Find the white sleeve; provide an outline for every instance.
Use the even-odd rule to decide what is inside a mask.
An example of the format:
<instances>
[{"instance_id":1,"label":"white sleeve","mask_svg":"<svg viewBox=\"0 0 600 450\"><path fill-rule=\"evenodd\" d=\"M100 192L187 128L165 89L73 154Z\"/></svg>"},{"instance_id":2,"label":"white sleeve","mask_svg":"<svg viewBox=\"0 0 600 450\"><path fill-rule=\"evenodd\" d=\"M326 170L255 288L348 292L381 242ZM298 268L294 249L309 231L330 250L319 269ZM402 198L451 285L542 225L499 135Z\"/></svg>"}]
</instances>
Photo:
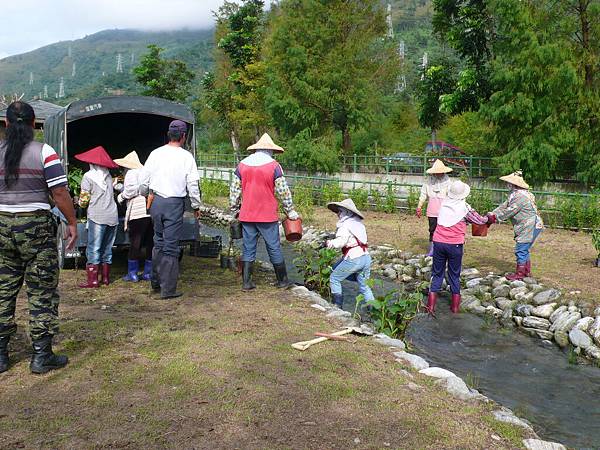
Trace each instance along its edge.
<instances>
[{"instance_id":1,"label":"white sleeve","mask_svg":"<svg viewBox=\"0 0 600 450\"><path fill-rule=\"evenodd\" d=\"M144 166L140 171L139 176L138 174L139 191L141 195L147 195L149 192L149 188L151 180L151 172L153 169L153 163L154 159L153 154L151 152Z\"/></svg>"},{"instance_id":2,"label":"white sleeve","mask_svg":"<svg viewBox=\"0 0 600 450\"><path fill-rule=\"evenodd\" d=\"M196 182L200 180L199 172L198 171L196 162L193 156L194 155L189 154L190 156L188 160L189 161L188 166L187 174L186 175L186 179L187 183L189 183Z\"/></svg>"},{"instance_id":3,"label":"white sleeve","mask_svg":"<svg viewBox=\"0 0 600 450\"><path fill-rule=\"evenodd\" d=\"M347 245L352 235L345 227L341 227L337 229L335 239L330 241L330 246L334 248L342 248Z\"/></svg>"}]
</instances>

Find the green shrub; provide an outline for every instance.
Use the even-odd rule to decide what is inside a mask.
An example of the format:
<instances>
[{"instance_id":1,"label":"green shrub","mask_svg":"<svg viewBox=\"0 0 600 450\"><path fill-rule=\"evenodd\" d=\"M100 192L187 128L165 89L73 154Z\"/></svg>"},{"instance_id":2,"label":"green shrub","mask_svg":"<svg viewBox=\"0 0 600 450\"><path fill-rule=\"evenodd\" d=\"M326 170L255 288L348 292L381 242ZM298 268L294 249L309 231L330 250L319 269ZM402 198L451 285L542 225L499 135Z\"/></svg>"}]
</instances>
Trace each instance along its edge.
<instances>
[{"instance_id":1,"label":"green shrub","mask_svg":"<svg viewBox=\"0 0 600 450\"><path fill-rule=\"evenodd\" d=\"M383 210L385 212L390 214L395 212L396 210L396 203L397 201L395 191L391 183L388 186L384 203Z\"/></svg>"},{"instance_id":2,"label":"green shrub","mask_svg":"<svg viewBox=\"0 0 600 450\"><path fill-rule=\"evenodd\" d=\"M492 193L490 190L482 189L472 189L467 201L478 213L483 214L491 211L495 208L495 204L492 198Z\"/></svg>"},{"instance_id":3,"label":"green shrub","mask_svg":"<svg viewBox=\"0 0 600 450\"><path fill-rule=\"evenodd\" d=\"M372 203L374 209L379 212L384 212L385 210L384 196L382 194L378 189L375 189L371 191L371 205Z\"/></svg>"},{"instance_id":4,"label":"green shrub","mask_svg":"<svg viewBox=\"0 0 600 450\"><path fill-rule=\"evenodd\" d=\"M369 194L367 190L360 188L350 190L349 197L352 199L359 210L363 210L367 209L369 205L368 202Z\"/></svg>"},{"instance_id":5,"label":"green shrub","mask_svg":"<svg viewBox=\"0 0 600 450\"><path fill-rule=\"evenodd\" d=\"M229 186L227 182L220 180L206 179L202 179L200 183L201 190L202 194L202 198L205 203L212 203L216 198L223 197L228 197L229 193Z\"/></svg>"},{"instance_id":6,"label":"green shrub","mask_svg":"<svg viewBox=\"0 0 600 450\"><path fill-rule=\"evenodd\" d=\"M595 249L599 256L600 258L600 229L595 229L592 233L592 242Z\"/></svg>"},{"instance_id":7,"label":"green shrub","mask_svg":"<svg viewBox=\"0 0 600 450\"><path fill-rule=\"evenodd\" d=\"M314 210L313 187L311 183L307 182L301 182L293 186L292 190L294 205L297 211L302 217L303 219L310 220L314 217Z\"/></svg>"},{"instance_id":8,"label":"green shrub","mask_svg":"<svg viewBox=\"0 0 600 450\"><path fill-rule=\"evenodd\" d=\"M408 193L407 202L407 206L408 212L412 214L416 212L416 207L417 207L420 194L420 190L416 188L411 186L409 189Z\"/></svg>"},{"instance_id":9,"label":"green shrub","mask_svg":"<svg viewBox=\"0 0 600 450\"><path fill-rule=\"evenodd\" d=\"M330 275L333 270L332 266L337 258L339 258L339 252L335 249L324 248L318 249L306 246L300 250L300 256L294 259L294 263L304 280L305 286L309 289L319 293L322 297L330 298Z\"/></svg>"},{"instance_id":10,"label":"green shrub","mask_svg":"<svg viewBox=\"0 0 600 450\"><path fill-rule=\"evenodd\" d=\"M323 185L321 193L321 204L325 205L330 202L338 202L342 200L344 196L341 186L338 182L328 182Z\"/></svg>"},{"instance_id":11,"label":"green shrub","mask_svg":"<svg viewBox=\"0 0 600 450\"><path fill-rule=\"evenodd\" d=\"M291 167L310 173L322 173L329 174L338 173L340 166L340 159L334 144L325 137L323 138L313 139L309 130L304 130L291 139L286 142L286 152L277 158L284 166Z\"/></svg>"}]
</instances>

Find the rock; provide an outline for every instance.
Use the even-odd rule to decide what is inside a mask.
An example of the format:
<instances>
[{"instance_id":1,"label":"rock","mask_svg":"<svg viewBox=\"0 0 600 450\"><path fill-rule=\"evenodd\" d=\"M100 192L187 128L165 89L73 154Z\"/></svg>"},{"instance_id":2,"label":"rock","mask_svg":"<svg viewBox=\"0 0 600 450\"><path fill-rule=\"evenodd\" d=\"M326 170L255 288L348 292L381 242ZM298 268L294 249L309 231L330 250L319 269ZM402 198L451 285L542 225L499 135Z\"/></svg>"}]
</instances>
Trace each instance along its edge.
<instances>
[{"instance_id":1,"label":"rock","mask_svg":"<svg viewBox=\"0 0 600 450\"><path fill-rule=\"evenodd\" d=\"M524 317L522 324L523 327L539 329L540 330L547 330L550 326L550 322L546 319L541 318L533 316Z\"/></svg>"},{"instance_id":2,"label":"rock","mask_svg":"<svg viewBox=\"0 0 600 450\"><path fill-rule=\"evenodd\" d=\"M416 268L412 266L408 265L407 265L403 267L402 273L405 275L413 276L416 272Z\"/></svg>"},{"instance_id":3,"label":"rock","mask_svg":"<svg viewBox=\"0 0 600 450\"><path fill-rule=\"evenodd\" d=\"M470 306L472 307L468 310L473 313L473 314L482 315L486 314L486 308L480 304L481 305Z\"/></svg>"},{"instance_id":4,"label":"rock","mask_svg":"<svg viewBox=\"0 0 600 450\"><path fill-rule=\"evenodd\" d=\"M501 409L493 411L492 413L495 419L501 422L507 423L521 427L529 430L533 430L532 429L531 425L526 421L515 416L513 412L509 408L502 407Z\"/></svg>"},{"instance_id":5,"label":"rock","mask_svg":"<svg viewBox=\"0 0 600 450\"><path fill-rule=\"evenodd\" d=\"M539 284L533 284L528 286L531 292L538 293L543 291L545 287Z\"/></svg>"},{"instance_id":6,"label":"rock","mask_svg":"<svg viewBox=\"0 0 600 450\"><path fill-rule=\"evenodd\" d=\"M528 285L535 285L537 284L537 280L535 278L529 277L524 277L522 281Z\"/></svg>"},{"instance_id":7,"label":"rock","mask_svg":"<svg viewBox=\"0 0 600 450\"><path fill-rule=\"evenodd\" d=\"M514 309L515 313L518 315L523 317L530 316L533 309L534 308L530 305L524 304L518 304Z\"/></svg>"},{"instance_id":8,"label":"rock","mask_svg":"<svg viewBox=\"0 0 600 450\"><path fill-rule=\"evenodd\" d=\"M589 359L600 359L600 348L594 345L592 345L585 349L585 352Z\"/></svg>"},{"instance_id":9,"label":"rock","mask_svg":"<svg viewBox=\"0 0 600 450\"><path fill-rule=\"evenodd\" d=\"M338 318L351 317L351 313L340 309L338 308L332 308L332 310L326 314L326 317L335 319Z\"/></svg>"},{"instance_id":10,"label":"rock","mask_svg":"<svg viewBox=\"0 0 600 450\"><path fill-rule=\"evenodd\" d=\"M564 445L557 443L550 442L537 439L523 439L523 443L527 450L568 450Z\"/></svg>"},{"instance_id":11,"label":"rock","mask_svg":"<svg viewBox=\"0 0 600 450\"><path fill-rule=\"evenodd\" d=\"M472 298L474 299L467 303L466 304L463 300L462 305L462 306L465 310L473 312L472 311L472 310L478 307L481 307L481 303L477 298L473 297Z\"/></svg>"},{"instance_id":12,"label":"rock","mask_svg":"<svg viewBox=\"0 0 600 450\"><path fill-rule=\"evenodd\" d=\"M549 331L555 331L559 330L561 331L568 332L574 327L577 322L581 317L581 314L578 312L565 312L559 316L551 326Z\"/></svg>"},{"instance_id":13,"label":"rock","mask_svg":"<svg viewBox=\"0 0 600 450\"><path fill-rule=\"evenodd\" d=\"M600 316L597 316L591 326L588 329L588 331L593 338L596 343L596 344L600 345Z\"/></svg>"},{"instance_id":14,"label":"rock","mask_svg":"<svg viewBox=\"0 0 600 450\"><path fill-rule=\"evenodd\" d=\"M546 340L549 342L553 339L554 335L552 332L543 330L536 330L536 335L541 339Z\"/></svg>"},{"instance_id":15,"label":"rock","mask_svg":"<svg viewBox=\"0 0 600 450\"><path fill-rule=\"evenodd\" d=\"M576 347L580 347L585 350L586 349L593 345L591 337L585 332L577 328L573 328L569 333L569 339L572 344Z\"/></svg>"},{"instance_id":16,"label":"rock","mask_svg":"<svg viewBox=\"0 0 600 450\"><path fill-rule=\"evenodd\" d=\"M420 269L422 275L427 275L431 273L432 269L432 267L428 266L430 267L424 267Z\"/></svg>"},{"instance_id":17,"label":"rock","mask_svg":"<svg viewBox=\"0 0 600 450\"><path fill-rule=\"evenodd\" d=\"M391 278L392 279L396 279L397 277L397 273L393 268L389 267L387 268L385 268L383 273L385 277Z\"/></svg>"},{"instance_id":18,"label":"rock","mask_svg":"<svg viewBox=\"0 0 600 450\"><path fill-rule=\"evenodd\" d=\"M569 344L569 340L568 335L566 332L562 331L555 331L554 334L554 339L558 345L562 348L566 348Z\"/></svg>"},{"instance_id":19,"label":"rock","mask_svg":"<svg viewBox=\"0 0 600 450\"><path fill-rule=\"evenodd\" d=\"M475 296L469 295L463 295L461 300L461 304L463 308L465 308L469 305L473 303L475 301L479 301Z\"/></svg>"},{"instance_id":20,"label":"rock","mask_svg":"<svg viewBox=\"0 0 600 450\"><path fill-rule=\"evenodd\" d=\"M457 376L453 373L445 369L437 367L430 367L425 369L419 370L419 374L420 373L427 376L435 378L442 378L455 377Z\"/></svg>"},{"instance_id":21,"label":"rock","mask_svg":"<svg viewBox=\"0 0 600 450\"><path fill-rule=\"evenodd\" d=\"M515 281L510 282L510 287L513 288L526 287L526 283L523 281L519 280L515 280Z\"/></svg>"},{"instance_id":22,"label":"rock","mask_svg":"<svg viewBox=\"0 0 600 450\"><path fill-rule=\"evenodd\" d=\"M512 326L512 322L513 314L512 309L506 309L505 311L504 309L501 319L501 323L505 326Z\"/></svg>"},{"instance_id":23,"label":"rock","mask_svg":"<svg viewBox=\"0 0 600 450\"><path fill-rule=\"evenodd\" d=\"M310 306L313 308L323 312L327 311L327 308L324 307L318 304L311 304Z\"/></svg>"},{"instance_id":24,"label":"rock","mask_svg":"<svg viewBox=\"0 0 600 450\"><path fill-rule=\"evenodd\" d=\"M516 292L514 299L519 302L522 303L531 303L532 300L536 293L532 292L518 292L517 294Z\"/></svg>"},{"instance_id":25,"label":"rock","mask_svg":"<svg viewBox=\"0 0 600 450\"><path fill-rule=\"evenodd\" d=\"M497 318L498 318L502 317L503 313L504 312L500 309L490 305L486 307L486 313L492 315Z\"/></svg>"},{"instance_id":26,"label":"rock","mask_svg":"<svg viewBox=\"0 0 600 450\"><path fill-rule=\"evenodd\" d=\"M597 307L594 311L593 315L598 317L599 315L600 317L600 307Z\"/></svg>"},{"instance_id":27,"label":"rock","mask_svg":"<svg viewBox=\"0 0 600 450\"><path fill-rule=\"evenodd\" d=\"M465 283L465 286L469 289L475 288L475 287L480 285L482 280L482 278L475 278L470 280Z\"/></svg>"},{"instance_id":28,"label":"rock","mask_svg":"<svg viewBox=\"0 0 600 450\"><path fill-rule=\"evenodd\" d=\"M591 317L584 317L577 321L577 322L573 328L578 329L584 331L588 331L588 330L593 323L595 318Z\"/></svg>"},{"instance_id":29,"label":"rock","mask_svg":"<svg viewBox=\"0 0 600 450\"><path fill-rule=\"evenodd\" d=\"M512 310L513 307L515 303L515 301L502 297L500 297L495 300L497 306L504 311L508 309Z\"/></svg>"},{"instance_id":30,"label":"rock","mask_svg":"<svg viewBox=\"0 0 600 450\"><path fill-rule=\"evenodd\" d=\"M531 310L531 315L544 318L549 319L553 312L557 304L555 303L548 303L550 304L541 305L536 307Z\"/></svg>"},{"instance_id":31,"label":"rock","mask_svg":"<svg viewBox=\"0 0 600 450\"><path fill-rule=\"evenodd\" d=\"M470 269L465 269L461 271L461 277L465 277L464 278L471 276L479 275L480 272L475 268L468 268Z\"/></svg>"},{"instance_id":32,"label":"rock","mask_svg":"<svg viewBox=\"0 0 600 450\"><path fill-rule=\"evenodd\" d=\"M559 306L561 307L557 308L549 318L551 322L555 322L556 320L562 313L567 311L567 307L565 306Z\"/></svg>"},{"instance_id":33,"label":"rock","mask_svg":"<svg viewBox=\"0 0 600 450\"><path fill-rule=\"evenodd\" d=\"M406 386L409 390L416 392L420 392L423 391L423 387L420 386L412 382L408 382Z\"/></svg>"},{"instance_id":34,"label":"rock","mask_svg":"<svg viewBox=\"0 0 600 450\"><path fill-rule=\"evenodd\" d=\"M540 292L534 296L533 301L534 304L539 305L551 303L557 300L561 297L561 292L556 289L551 289Z\"/></svg>"},{"instance_id":35,"label":"rock","mask_svg":"<svg viewBox=\"0 0 600 450\"><path fill-rule=\"evenodd\" d=\"M529 291L528 290L526 286L522 286L522 287L511 288L509 292L510 298L515 299L518 294L525 294Z\"/></svg>"},{"instance_id":36,"label":"rock","mask_svg":"<svg viewBox=\"0 0 600 450\"><path fill-rule=\"evenodd\" d=\"M294 293L300 295L310 292L309 291L305 286L296 286L292 288L289 290Z\"/></svg>"},{"instance_id":37,"label":"rock","mask_svg":"<svg viewBox=\"0 0 600 450\"><path fill-rule=\"evenodd\" d=\"M511 288L507 285L503 284L499 286L494 288L492 292L492 295L497 298L500 297L507 297L510 293Z\"/></svg>"},{"instance_id":38,"label":"rock","mask_svg":"<svg viewBox=\"0 0 600 450\"><path fill-rule=\"evenodd\" d=\"M502 286L507 284L507 282L505 278L503 282L502 279L497 279L499 280L495 280L492 284L492 287L495 288Z\"/></svg>"},{"instance_id":39,"label":"rock","mask_svg":"<svg viewBox=\"0 0 600 450\"><path fill-rule=\"evenodd\" d=\"M406 347L405 343L401 340L393 338L390 337L382 333L374 335L374 338L381 344L390 347L401 348L399 349L404 350Z\"/></svg>"},{"instance_id":40,"label":"rock","mask_svg":"<svg viewBox=\"0 0 600 450\"><path fill-rule=\"evenodd\" d=\"M517 316L513 316L513 320L517 326L521 326L522 325L523 317Z\"/></svg>"},{"instance_id":41,"label":"rock","mask_svg":"<svg viewBox=\"0 0 600 450\"><path fill-rule=\"evenodd\" d=\"M372 325L367 323L363 323L360 325L361 333L363 333L365 335L371 336L375 334L375 333L374 329Z\"/></svg>"},{"instance_id":42,"label":"rock","mask_svg":"<svg viewBox=\"0 0 600 450\"><path fill-rule=\"evenodd\" d=\"M455 376L438 379L435 383L439 385L444 386L447 392L453 396L462 400L468 400L473 398L478 395L471 392L471 391L463 380Z\"/></svg>"},{"instance_id":43,"label":"rock","mask_svg":"<svg viewBox=\"0 0 600 450\"><path fill-rule=\"evenodd\" d=\"M413 279L413 277L409 275L404 274L402 275L401 275L399 279L404 283L407 283L412 281Z\"/></svg>"},{"instance_id":44,"label":"rock","mask_svg":"<svg viewBox=\"0 0 600 450\"><path fill-rule=\"evenodd\" d=\"M397 359L398 362L409 365L411 367L416 370L420 370L428 368L429 364L422 358L416 355L408 353L404 351L399 352L395 352L394 355Z\"/></svg>"}]
</instances>

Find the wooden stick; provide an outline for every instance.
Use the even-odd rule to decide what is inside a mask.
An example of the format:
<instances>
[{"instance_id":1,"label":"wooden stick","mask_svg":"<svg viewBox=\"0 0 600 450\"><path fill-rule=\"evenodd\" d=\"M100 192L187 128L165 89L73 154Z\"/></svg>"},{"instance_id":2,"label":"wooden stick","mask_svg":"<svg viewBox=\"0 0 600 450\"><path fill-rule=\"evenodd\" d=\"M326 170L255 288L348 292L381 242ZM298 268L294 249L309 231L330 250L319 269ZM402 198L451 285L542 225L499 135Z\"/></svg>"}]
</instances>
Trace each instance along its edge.
<instances>
[{"instance_id":1,"label":"wooden stick","mask_svg":"<svg viewBox=\"0 0 600 450\"><path fill-rule=\"evenodd\" d=\"M328 340L328 337L321 337L307 341L300 342L292 344L293 348L298 350L303 351L307 349L311 346L318 343ZM336 332L330 334L334 336L339 336L351 333L353 331L350 327L346 329Z\"/></svg>"},{"instance_id":2,"label":"wooden stick","mask_svg":"<svg viewBox=\"0 0 600 450\"><path fill-rule=\"evenodd\" d=\"M346 336L338 336L331 334L321 332L317 332L316 331L315 336L320 337L325 337L329 339L329 340L340 341L349 341L349 338Z\"/></svg>"}]
</instances>

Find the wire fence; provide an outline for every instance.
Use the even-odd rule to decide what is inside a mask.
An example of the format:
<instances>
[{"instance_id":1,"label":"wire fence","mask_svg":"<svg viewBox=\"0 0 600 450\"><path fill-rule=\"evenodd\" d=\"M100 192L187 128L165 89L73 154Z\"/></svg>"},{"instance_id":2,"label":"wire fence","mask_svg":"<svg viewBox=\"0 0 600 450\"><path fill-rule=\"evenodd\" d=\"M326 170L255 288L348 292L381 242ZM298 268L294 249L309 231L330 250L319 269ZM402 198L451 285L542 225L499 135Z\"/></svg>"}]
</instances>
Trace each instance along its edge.
<instances>
[{"instance_id":1,"label":"wire fence","mask_svg":"<svg viewBox=\"0 0 600 450\"><path fill-rule=\"evenodd\" d=\"M420 184L389 181L340 179L336 177L312 176L287 173L286 178L293 192L295 202L307 208L313 205L324 205L328 202L341 200L345 196L351 197L358 207L392 213L397 211L414 212L417 206L421 188ZM552 227L583 230L591 230L600 228L600 194L578 194L562 192L532 191L536 197L538 209L546 224ZM474 187L468 201L479 213L485 213L494 209L508 198L509 191L505 189L481 187ZM229 184L233 180L234 169L203 167L199 170L204 180L220 181Z\"/></svg>"}]
</instances>

